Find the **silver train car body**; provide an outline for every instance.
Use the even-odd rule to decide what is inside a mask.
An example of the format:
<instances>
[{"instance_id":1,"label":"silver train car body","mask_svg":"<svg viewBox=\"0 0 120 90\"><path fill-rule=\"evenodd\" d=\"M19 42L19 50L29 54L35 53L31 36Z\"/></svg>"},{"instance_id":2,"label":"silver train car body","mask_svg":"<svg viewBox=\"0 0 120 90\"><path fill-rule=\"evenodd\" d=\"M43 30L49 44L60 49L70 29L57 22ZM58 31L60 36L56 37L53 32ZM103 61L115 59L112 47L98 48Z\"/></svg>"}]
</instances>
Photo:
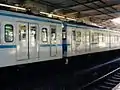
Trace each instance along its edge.
<instances>
[{"instance_id":1,"label":"silver train car body","mask_svg":"<svg viewBox=\"0 0 120 90\"><path fill-rule=\"evenodd\" d=\"M52 60L60 58L62 58L62 26L61 21L38 17L30 15L23 14L7 11L0 10L0 49L0 67L15 65L28 63L44 61L48 60Z\"/></svg>"},{"instance_id":2,"label":"silver train car body","mask_svg":"<svg viewBox=\"0 0 120 90\"><path fill-rule=\"evenodd\" d=\"M67 33L67 45L68 43L67 50L67 57L72 56L80 55L84 54L93 53L105 51L111 50L120 49L120 32L111 30L104 29L92 27L89 27L84 25L68 24L67 22L67 31L66 29Z\"/></svg>"},{"instance_id":3,"label":"silver train car body","mask_svg":"<svg viewBox=\"0 0 120 90\"><path fill-rule=\"evenodd\" d=\"M118 49L120 48L120 32L102 29L101 29L90 27L83 25L79 25L66 23L66 25L64 26L64 23L61 21L47 18L34 16L30 15L12 12L8 11L0 10L0 67L10 66L15 65L31 63L36 62L52 60L57 59L61 59L64 57L68 57L80 55L90 53L100 52L109 50ZM63 26L65 27L65 33L63 30Z\"/></svg>"}]
</instances>

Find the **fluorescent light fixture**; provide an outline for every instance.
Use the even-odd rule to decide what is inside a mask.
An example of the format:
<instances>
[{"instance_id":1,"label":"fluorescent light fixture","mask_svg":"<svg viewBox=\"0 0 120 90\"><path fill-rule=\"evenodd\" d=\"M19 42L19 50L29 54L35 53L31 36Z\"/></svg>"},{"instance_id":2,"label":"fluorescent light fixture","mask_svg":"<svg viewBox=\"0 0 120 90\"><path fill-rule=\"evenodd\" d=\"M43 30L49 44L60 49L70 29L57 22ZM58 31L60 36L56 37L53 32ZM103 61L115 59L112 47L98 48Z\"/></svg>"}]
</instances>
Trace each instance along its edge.
<instances>
[{"instance_id":1,"label":"fluorescent light fixture","mask_svg":"<svg viewBox=\"0 0 120 90\"><path fill-rule=\"evenodd\" d=\"M63 16L61 16L53 14L54 17L62 18L66 18Z\"/></svg>"},{"instance_id":2,"label":"fluorescent light fixture","mask_svg":"<svg viewBox=\"0 0 120 90\"><path fill-rule=\"evenodd\" d=\"M75 21L77 20L72 18L68 18L66 19Z\"/></svg>"},{"instance_id":3,"label":"fluorescent light fixture","mask_svg":"<svg viewBox=\"0 0 120 90\"><path fill-rule=\"evenodd\" d=\"M61 18L65 18L65 17L57 15L44 12L40 12L41 14L45 14L49 16L52 16Z\"/></svg>"},{"instance_id":4,"label":"fluorescent light fixture","mask_svg":"<svg viewBox=\"0 0 120 90\"><path fill-rule=\"evenodd\" d=\"M41 14L45 14L49 16L48 17L52 16L60 18L64 18L65 19L65 18L66 17L57 15L44 12L40 12ZM66 18L66 19L76 21L76 19L70 18Z\"/></svg>"},{"instance_id":5,"label":"fluorescent light fixture","mask_svg":"<svg viewBox=\"0 0 120 90\"><path fill-rule=\"evenodd\" d=\"M50 14L45 12L41 12L39 13L48 15Z\"/></svg>"},{"instance_id":6,"label":"fluorescent light fixture","mask_svg":"<svg viewBox=\"0 0 120 90\"><path fill-rule=\"evenodd\" d=\"M48 17L52 17L54 15L52 14L48 14Z\"/></svg>"},{"instance_id":7,"label":"fluorescent light fixture","mask_svg":"<svg viewBox=\"0 0 120 90\"><path fill-rule=\"evenodd\" d=\"M0 6L2 6L12 8L23 10L25 10L27 9L15 6L3 4L0 4Z\"/></svg>"}]
</instances>

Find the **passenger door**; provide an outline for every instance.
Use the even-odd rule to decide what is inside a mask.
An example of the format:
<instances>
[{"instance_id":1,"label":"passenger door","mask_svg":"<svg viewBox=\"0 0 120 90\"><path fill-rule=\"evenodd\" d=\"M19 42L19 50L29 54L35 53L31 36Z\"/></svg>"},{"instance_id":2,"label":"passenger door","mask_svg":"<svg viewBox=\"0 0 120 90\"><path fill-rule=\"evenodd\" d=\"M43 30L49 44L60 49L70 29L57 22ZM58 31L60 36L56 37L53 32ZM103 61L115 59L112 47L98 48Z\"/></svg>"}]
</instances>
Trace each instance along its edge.
<instances>
[{"instance_id":1,"label":"passenger door","mask_svg":"<svg viewBox=\"0 0 120 90\"><path fill-rule=\"evenodd\" d=\"M28 38L28 23L18 22L17 27L18 31L17 29L18 32L17 33L18 38L17 39L17 60L25 60L29 58L29 54L28 49L29 51Z\"/></svg>"},{"instance_id":2,"label":"passenger door","mask_svg":"<svg viewBox=\"0 0 120 90\"><path fill-rule=\"evenodd\" d=\"M29 58L37 58L38 56L38 47L37 43L38 37L38 32L37 34L38 30L38 25L36 24L30 23L29 26L29 39L28 37L29 41Z\"/></svg>"},{"instance_id":3,"label":"passenger door","mask_svg":"<svg viewBox=\"0 0 120 90\"><path fill-rule=\"evenodd\" d=\"M39 46L40 44L39 51L39 58L42 60L49 59L50 55L50 46L49 48L50 43L49 40L50 42L49 37L49 26L45 25L41 25L40 27L39 34Z\"/></svg>"},{"instance_id":4,"label":"passenger door","mask_svg":"<svg viewBox=\"0 0 120 90\"><path fill-rule=\"evenodd\" d=\"M56 26L55 25L51 25L50 28L50 56L52 56L52 57L57 55L57 39Z\"/></svg>"},{"instance_id":5,"label":"passenger door","mask_svg":"<svg viewBox=\"0 0 120 90\"><path fill-rule=\"evenodd\" d=\"M37 24L27 23L22 22L18 22L17 26L18 30L17 29L18 32L17 33L18 37L17 42L18 40L17 45L17 60L24 60L32 58L37 58L38 56L37 40L38 36L37 33L38 29L38 25Z\"/></svg>"},{"instance_id":6,"label":"passenger door","mask_svg":"<svg viewBox=\"0 0 120 90\"><path fill-rule=\"evenodd\" d=\"M76 43L75 48L76 46L76 54L79 54L84 51L84 47L83 43L84 39L82 41L82 36L83 32L80 32L82 31L77 28L76 33Z\"/></svg>"},{"instance_id":7,"label":"passenger door","mask_svg":"<svg viewBox=\"0 0 120 90\"><path fill-rule=\"evenodd\" d=\"M74 29L72 30L71 41L71 51L74 55L76 52L76 30Z\"/></svg>"}]
</instances>

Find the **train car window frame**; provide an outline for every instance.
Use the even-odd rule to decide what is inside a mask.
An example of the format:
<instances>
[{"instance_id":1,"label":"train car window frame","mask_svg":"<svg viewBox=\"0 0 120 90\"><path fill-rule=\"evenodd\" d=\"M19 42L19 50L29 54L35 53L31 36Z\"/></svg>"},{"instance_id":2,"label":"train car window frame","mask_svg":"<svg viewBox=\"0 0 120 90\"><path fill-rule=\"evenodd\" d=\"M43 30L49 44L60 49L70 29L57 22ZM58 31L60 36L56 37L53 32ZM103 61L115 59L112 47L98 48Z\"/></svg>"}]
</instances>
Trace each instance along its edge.
<instances>
[{"instance_id":1,"label":"train car window frame","mask_svg":"<svg viewBox=\"0 0 120 90\"><path fill-rule=\"evenodd\" d=\"M57 29L55 25L52 25L50 26L51 30L51 40L52 40L56 41L57 39L57 32L56 34Z\"/></svg>"},{"instance_id":2,"label":"train car window frame","mask_svg":"<svg viewBox=\"0 0 120 90\"><path fill-rule=\"evenodd\" d=\"M62 39L66 39L67 38L67 34L65 26L62 28Z\"/></svg>"},{"instance_id":3,"label":"train car window frame","mask_svg":"<svg viewBox=\"0 0 120 90\"><path fill-rule=\"evenodd\" d=\"M105 36L102 32L102 42L105 42Z\"/></svg>"},{"instance_id":4,"label":"train car window frame","mask_svg":"<svg viewBox=\"0 0 120 90\"><path fill-rule=\"evenodd\" d=\"M19 24L19 41L25 40L27 38L26 33L27 29L26 25L22 24Z\"/></svg>"},{"instance_id":5,"label":"train car window frame","mask_svg":"<svg viewBox=\"0 0 120 90\"><path fill-rule=\"evenodd\" d=\"M42 30L41 30L41 40L42 42L48 42L48 29L44 27L44 28L42 28ZM45 31L44 31L45 30ZM46 39L45 38L46 38ZM44 40L45 39L45 40Z\"/></svg>"},{"instance_id":6,"label":"train car window frame","mask_svg":"<svg viewBox=\"0 0 120 90\"><path fill-rule=\"evenodd\" d=\"M34 36L34 40L36 40L37 36L36 38L37 32L37 26L35 25L31 25L30 28L30 33L31 31L30 36L34 35L32 36Z\"/></svg>"},{"instance_id":7,"label":"train car window frame","mask_svg":"<svg viewBox=\"0 0 120 90\"><path fill-rule=\"evenodd\" d=\"M74 29L72 32L72 40L76 41L76 31Z\"/></svg>"},{"instance_id":8,"label":"train car window frame","mask_svg":"<svg viewBox=\"0 0 120 90\"><path fill-rule=\"evenodd\" d=\"M92 44L99 44L99 33L98 32L94 32L93 34L92 32Z\"/></svg>"},{"instance_id":9,"label":"train car window frame","mask_svg":"<svg viewBox=\"0 0 120 90\"><path fill-rule=\"evenodd\" d=\"M117 34L116 39L117 37L117 43L119 40L119 36Z\"/></svg>"},{"instance_id":10,"label":"train car window frame","mask_svg":"<svg viewBox=\"0 0 120 90\"><path fill-rule=\"evenodd\" d=\"M67 35L66 37L66 32L64 30L62 33L62 39L66 39Z\"/></svg>"},{"instance_id":11,"label":"train car window frame","mask_svg":"<svg viewBox=\"0 0 120 90\"><path fill-rule=\"evenodd\" d=\"M105 38L104 40L105 36L103 33L99 33L99 41L101 42L105 42Z\"/></svg>"},{"instance_id":12,"label":"train car window frame","mask_svg":"<svg viewBox=\"0 0 120 90\"><path fill-rule=\"evenodd\" d=\"M4 27L4 38L5 42L13 42L14 40L14 28L12 24L5 24ZM11 38L12 36L11 40L7 40L7 37L11 36L6 34L8 29L9 30L11 30L12 34ZM7 27L7 26L12 27L9 29Z\"/></svg>"},{"instance_id":13,"label":"train car window frame","mask_svg":"<svg viewBox=\"0 0 120 90\"><path fill-rule=\"evenodd\" d=\"M82 36L82 32L81 31L77 31L76 34L76 40L77 42L81 42Z\"/></svg>"},{"instance_id":14,"label":"train car window frame","mask_svg":"<svg viewBox=\"0 0 120 90\"><path fill-rule=\"evenodd\" d=\"M90 43L90 33L91 32L87 31L85 37L87 43Z\"/></svg>"}]
</instances>

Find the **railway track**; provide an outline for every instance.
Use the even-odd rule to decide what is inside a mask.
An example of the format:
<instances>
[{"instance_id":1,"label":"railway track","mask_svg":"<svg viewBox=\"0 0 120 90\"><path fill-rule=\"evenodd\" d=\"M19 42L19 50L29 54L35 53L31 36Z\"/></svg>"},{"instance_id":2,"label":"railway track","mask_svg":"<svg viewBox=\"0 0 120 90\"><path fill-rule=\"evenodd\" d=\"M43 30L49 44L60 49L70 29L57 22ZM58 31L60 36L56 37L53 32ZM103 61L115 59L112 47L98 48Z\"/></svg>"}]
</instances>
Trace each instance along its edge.
<instances>
[{"instance_id":1,"label":"railway track","mask_svg":"<svg viewBox=\"0 0 120 90\"><path fill-rule=\"evenodd\" d=\"M80 87L80 90L112 90L116 85L120 83L120 67L116 69L101 77L97 79L92 82L87 84L88 85L84 85L81 89Z\"/></svg>"}]
</instances>

